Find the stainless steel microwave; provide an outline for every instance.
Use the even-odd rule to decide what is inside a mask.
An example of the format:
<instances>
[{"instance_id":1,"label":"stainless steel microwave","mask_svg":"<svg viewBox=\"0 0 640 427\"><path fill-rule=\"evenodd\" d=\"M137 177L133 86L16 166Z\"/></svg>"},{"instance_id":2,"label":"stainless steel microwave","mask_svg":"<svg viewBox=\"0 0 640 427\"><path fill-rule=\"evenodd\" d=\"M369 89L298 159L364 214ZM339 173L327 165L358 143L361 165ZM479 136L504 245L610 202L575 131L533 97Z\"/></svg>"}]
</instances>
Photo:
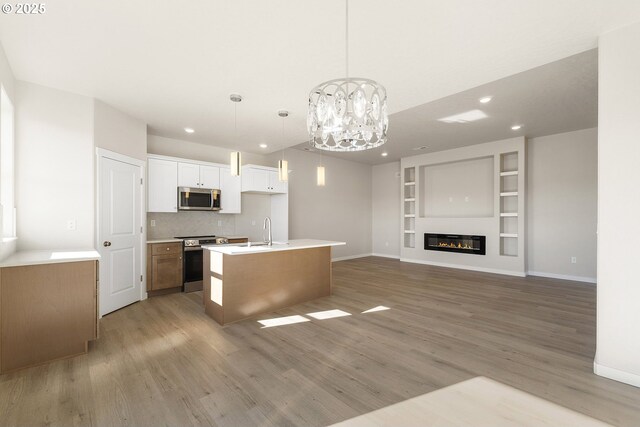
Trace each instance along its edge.
<instances>
[{"instance_id":1,"label":"stainless steel microwave","mask_svg":"<svg viewBox=\"0 0 640 427\"><path fill-rule=\"evenodd\" d=\"M221 208L221 191L217 189L191 188L190 187L178 187L178 210L207 211L219 211Z\"/></svg>"}]
</instances>

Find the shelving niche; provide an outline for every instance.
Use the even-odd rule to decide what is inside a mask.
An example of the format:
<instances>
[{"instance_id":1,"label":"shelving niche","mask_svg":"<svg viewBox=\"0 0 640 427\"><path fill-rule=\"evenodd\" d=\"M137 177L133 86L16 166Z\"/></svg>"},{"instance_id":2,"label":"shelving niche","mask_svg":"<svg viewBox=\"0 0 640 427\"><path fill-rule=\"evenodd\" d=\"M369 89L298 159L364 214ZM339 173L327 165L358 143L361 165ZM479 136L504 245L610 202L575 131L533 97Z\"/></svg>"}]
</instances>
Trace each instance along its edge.
<instances>
[{"instance_id":1,"label":"shelving niche","mask_svg":"<svg viewBox=\"0 0 640 427\"><path fill-rule=\"evenodd\" d=\"M403 172L403 196L404 200L403 205L403 240L405 248L415 248L415 227L416 205L416 170L414 166L410 168L405 168Z\"/></svg>"},{"instance_id":2,"label":"shelving niche","mask_svg":"<svg viewBox=\"0 0 640 427\"><path fill-rule=\"evenodd\" d=\"M499 172L500 185L500 256L518 256L518 239L519 233L518 226L519 206L518 199L519 195L518 180L518 152L511 152L500 154L500 174Z\"/></svg>"}]
</instances>

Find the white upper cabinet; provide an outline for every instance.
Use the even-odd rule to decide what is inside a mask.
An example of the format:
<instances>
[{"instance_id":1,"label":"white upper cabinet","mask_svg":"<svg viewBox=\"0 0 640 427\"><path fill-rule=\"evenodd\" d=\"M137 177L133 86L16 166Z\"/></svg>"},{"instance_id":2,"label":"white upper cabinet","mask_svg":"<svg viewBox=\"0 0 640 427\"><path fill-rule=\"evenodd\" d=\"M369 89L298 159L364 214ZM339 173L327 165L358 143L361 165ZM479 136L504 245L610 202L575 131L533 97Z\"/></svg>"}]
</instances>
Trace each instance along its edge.
<instances>
[{"instance_id":1,"label":"white upper cabinet","mask_svg":"<svg viewBox=\"0 0 640 427\"><path fill-rule=\"evenodd\" d=\"M218 213L227 214L234 214L241 213L241 177L237 176L232 176L229 168L220 168L220 180L221 200L221 209Z\"/></svg>"},{"instance_id":2,"label":"white upper cabinet","mask_svg":"<svg viewBox=\"0 0 640 427\"><path fill-rule=\"evenodd\" d=\"M212 166L208 166L200 165L200 183L202 188L213 189L221 189L220 174L222 168Z\"/></svg>"},{"instance_id":3,"label":"white upper cabinet","mask_svg":"<svg viewBox=\"0 0 640 427\"><path fill-rule=\"evenodd\" d=\"M269 176L270 192L275 193L280 193L280 194L288 192L288 182L283 182L279 180L279 176L278 171L270 171Z\"/></svg>"},{"instance_id":4,"label":"white upper cabinet","mask_svg":"<svg viewBox=\"0 0 640 427\"><path fill-rule=\"evenodd\" d=\"M260 166L247 165L242 167L242 192L251 192L277 194L287 193L288 187L286 182L280 182L278 178L278 172L273 168L260 167Z\"/></svg>"},{"instance_id":5,"label":"white upper cabinet","mask_svg":"<svg viewBox=\"0 0 640 427\"><path fill-rule=\"evenodd\" d=\"M220 168L213 166L208 166L189 163L184 163L180 162L178 165L178 187L184 187L218 189L220 188Z\"/></svg>"},{"instance_id":6,"label":"white upper cabinet","mask_svg":"<svg viewBox=\"0 0 640 427\"><path fill-rule=\"evenodd\" d=\"M200 166L196 164L184 163L178 163L178 187L200 187Z\"/></svg>"},{"instance_id":7,"label":"white upper cabinet","mask_svg":"<svg viewBox=\"0 0 640 427\"><path fill-rule=\"evenodd\" d=\"M147 192L148 197L147 212L177 212L177 198L178 176L178 163L173 161L149 158L148 163Z\"/></svg>"}]
</instances>

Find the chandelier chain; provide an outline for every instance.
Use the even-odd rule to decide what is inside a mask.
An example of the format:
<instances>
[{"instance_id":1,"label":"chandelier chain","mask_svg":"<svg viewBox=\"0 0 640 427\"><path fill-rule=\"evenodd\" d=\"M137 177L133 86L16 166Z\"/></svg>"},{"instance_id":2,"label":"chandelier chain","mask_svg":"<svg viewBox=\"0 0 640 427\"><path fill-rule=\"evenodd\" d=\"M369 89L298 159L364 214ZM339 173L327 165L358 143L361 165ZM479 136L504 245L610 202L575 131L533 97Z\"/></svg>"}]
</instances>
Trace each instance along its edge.
<instances>
[{"instance_id":1,"label":"chandelier chain","mask_svg":"<svg viewBox=\"0 0 640 427\"><path fill-rule=\"evenodd\" d=\"M346 19L345 32L345 55L346 73L346 77L348 81L349 75L349 0L345 1L346 6L345 21Z\"/></svg>"}]
</instances>

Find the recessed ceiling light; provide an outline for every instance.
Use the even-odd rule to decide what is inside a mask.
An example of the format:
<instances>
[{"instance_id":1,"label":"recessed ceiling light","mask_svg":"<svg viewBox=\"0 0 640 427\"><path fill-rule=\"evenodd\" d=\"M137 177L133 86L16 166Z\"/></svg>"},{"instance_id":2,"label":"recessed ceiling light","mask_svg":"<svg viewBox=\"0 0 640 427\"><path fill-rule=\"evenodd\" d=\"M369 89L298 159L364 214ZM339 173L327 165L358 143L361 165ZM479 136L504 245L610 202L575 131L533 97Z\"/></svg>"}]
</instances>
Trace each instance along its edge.
<instances>
[{"instance_id":1,"label":"recessed ceiling light","mask_svg":"<svg viewBox=\"0 0 640 427\"><path fill-rule=\"evenodd\" d=\"M486 96L479 99L479 102L484 104L489 103L492 99L492 97L490 96Z\"/></svg>"},{"instance_id":2,"label":"recessed ceiling light","mask_svg":"<svg viewBox=\"0 0 640 427\"><path fill-rule=\"evenodd\" d=\"M185 127L184 130L185 132L190 134L195 132L193 128Z\"/></svg>"},{"instance_id":3,"label":"recessed ceiling light","mask_svg":"<svg viewBox=\"0 0 640 427\"><path fill-rule=\"evenodd\" d=\"M388 156L388 153L386 152L383 152L382 151L381 156L385 157Z\"/></svg>"},{"instance_id":4,"label":"recessed ceiling light","mask_svg":"<svg viewBox=\"0 0 640 427\"><path fill-rule=\"evenodd\" d=\"M462 113L442 118L437 120L446 123L466 123L486 118L488 117L487 114L480 110L475 109Z\"/></svg>"},{"instance_id":5,"label":"recessed ceiling light","mask_svg":"<svg viewBox=\"0 0 640 427\"><path fill-rule=\"evenodd\" d=\"M267 144L263 143L262 143L258 145L260 146L258 147L263 148L267 148Z\"/></svg>"},{"instance_id":6,"label":"recessed ceiling light","mask_svg":"<svg viewBox=\"0 0 640 427\"><path fill-rule=\"evenodd\" d=\"M520 125L515 125L510 128L515 131L518 130L519 130L523 127Z\"/></svg>"}]
</instances>

